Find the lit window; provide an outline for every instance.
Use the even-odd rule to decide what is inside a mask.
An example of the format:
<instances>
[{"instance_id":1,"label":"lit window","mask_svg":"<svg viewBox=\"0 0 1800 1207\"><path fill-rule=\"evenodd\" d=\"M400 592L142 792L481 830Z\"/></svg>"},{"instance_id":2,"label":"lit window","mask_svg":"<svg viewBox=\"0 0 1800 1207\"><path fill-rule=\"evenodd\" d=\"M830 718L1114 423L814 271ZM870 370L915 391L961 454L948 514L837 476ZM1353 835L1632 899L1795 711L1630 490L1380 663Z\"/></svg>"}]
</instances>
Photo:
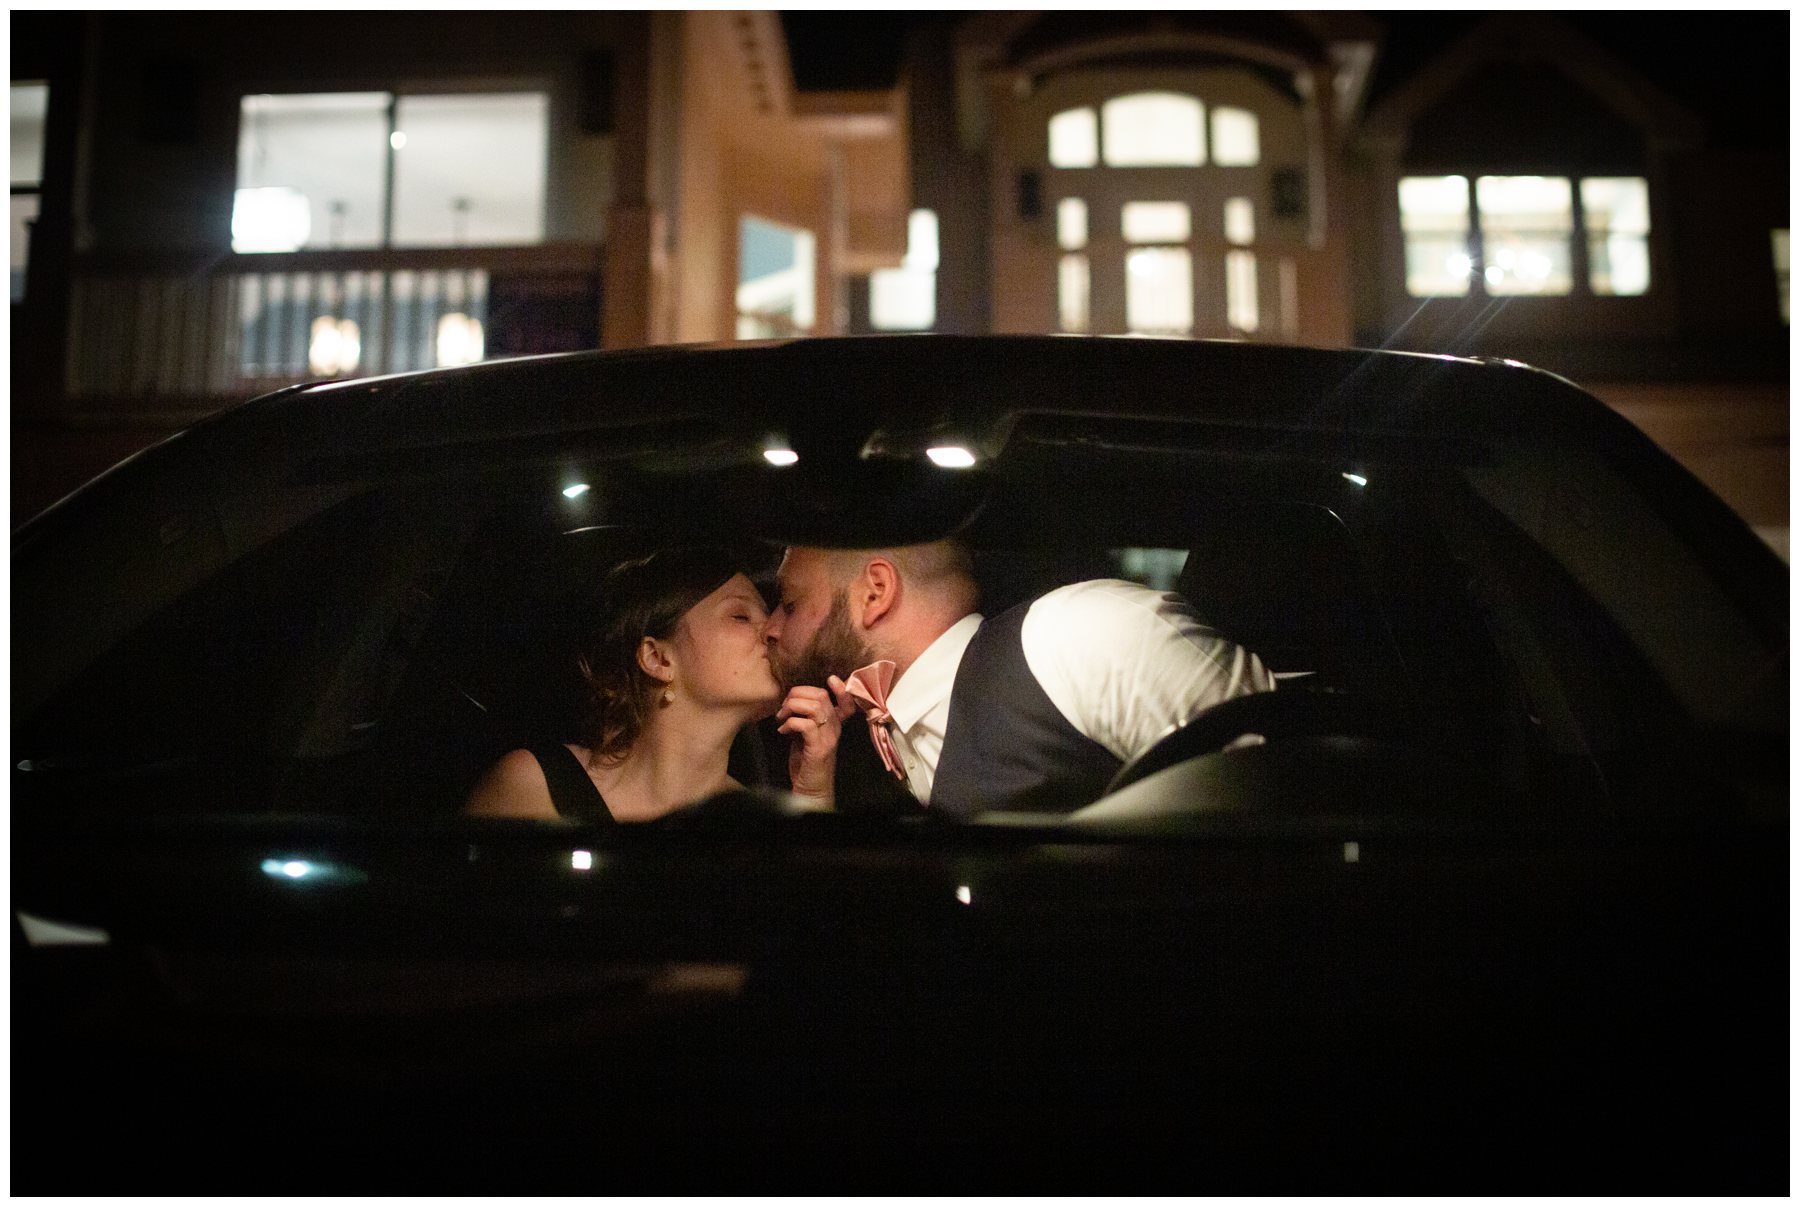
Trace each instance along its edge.
<instances>
[{"instance_id":1,"label":"lit window","mask_svg":"<svg viewBox=\"0 0 1800 1207\"><path fill-rule=\"evenodd\" d=\"M1049 157L1052 165L1061 168L1081 168L1094 166L1098 158L1098 138L1095 111L1091 108L1081 108L1062 112L1052 117L1049 123Z\"/></svg>"},{"instance_id":2,"label":"lit window","mask_svg":"<svg viewBox=\"0 0 1800 1207\"><path fill-rule=\"evenodd\" d=\"M49 88L44 83L13 83L11 93L11 300L18 303L23 297L29 252L30 232L40 210L44 137Z\"/></svg>"},{"instance_id":3,"label":"lit window","mask_svg":"<svg viewBox=\"0 0 1800 1207\"><path fill-rule=\"evenodd\" d=\"M1086 202L1078 198L1065 198L1058 203L1057 220L1058 244L1063 250L1080 250L1086 246L1088 237Z\"/></svg>"},{"instance_id":4,"label":"lit window","mask_svg":"<svg viewBox=\"0 0 1800 1207\"><path fill-rule=\"evenodd\" d=\"M1642 178L1585 178L1580 183L1583 218L1589 256L1589 279L1591 291L1597 295L1634 296L1648 292L1650 273L1648 244L1649 214L1647 182Z\"/></svg>"},{"instance_id":5,"label":"lit window","mask_svg":"<svg viewBox=\"0 0 1800 1207\"><path fill-rule=\"evenodd\" d=\"M1772 231L1772 248L1775 273L1777 279L1780 314L1784 325L1788 325L1790 321L1789 296L1789 229L1777 229Z\"/></svg>"},{"instance_id":6,"label":"lit window","mask_svg":"<svg viewBox=\"0 0 1800 1207\"><path fill-rule=\"evenodd\" d=\"M1193 325L1192 257L1186 248L1135 248L1126 257L1126 315L1128 331L1141 334L1191 334Z\"/></svg>"},{"instance_id":7,"label":"lit window","mask_svg":"<svg viewBox=\"0 0 1800 1207\"><path fill-rule=\"evenodd\" d=\"M1086 332L1089 328L1089 268L1087 256L1078 254L1062 256L1059 264L1058 285L1059 326L1061 331L1073 333Z\"/></svg>"},{"instance_id":8,"label":"lit window","mask_svg":"<svg viewBox=\"0 0 1800 1207\"><path fill-rule=\"evenodd\" d=\"M1230 326L1235 330L1247 333L1255 332L1259 326L1257 263L1254 253L1242 250L1234 250L1226 254L1226 277L1227 319Z\"/></svg>"},{"instance_id":9,"label":"lit window","mask_svg":"<svg viewBox=\"0 0 1800 1207\"><path fill-rule=\"evenodd\" d=\"M1198 166L1205 163L1204 136L1204 108L1196 98L1174 93L1142 93L1113 98L1102 107L1104 161L1110 166Z\"/></svg>"},{"instance_id":10,"label":"lit window","mask_svg":"<svg viewBox=\"0 0 1800 1207\"><path fill-rule=\"evenodd\" d=\"M393 246L456 246L534 244L543 240L549 102L543 93L466 94L431 96L365 92L246 96L241 101L233 246L238 252ZM393 184L391 215L387 190L390 171Z\"/></svg>"},{"instance_id":11,"label":"lit window","mask_svg":"<svg viewBox=\"0 0 1800 1207\"><path fill-rule=\"evenodd\" d=\"M1232 107L1219 107L1212 112L1212 163L1221 166L1254 166L1260 161L1259 123L1256 115L1244 109Z\"/></svg>"},{"instance_id":12,"label":"lit window","mask_svg":"<svg viewBox=\"0 0 1800 1207\"><path fill-rule=\"evenodd\" d=\"M538 244L543 238L549 99L542 93L400 96L396 108L396 131L405 141L395 152L395 192L392 243L397 246L482 246Z\"/></svg>"},{"instance_id":13,"label":"lit window","mask_svg":"<svg viewBox=\"0 0 1800 1207\"><path fill-rule=\"evenodd\" d=\"M1227 242L1238 245L1248 245L1254 242L1255 236L1254 205L1250 199L1240 197L1227 200L1224 207L1224 229Z\"/></svg>"},{"instance_id":14,"label":"lit window","mask_svg":"<svg viewBox=\"0 0 1800 1207\"><path fill-rule=\"evenodd\" d=\"M1570 242L1573 220L1570 180L1562 177L1522 176L1482 176L1476 180L1476 202L1484 248L1484 283L1487 293L1497 296L1566 294L1571 291Z\"/></svg>"},{"instance_id":15,"label":"lit window","mask_svg":"<svg viewBox=\"0 0 1800 1207\"><path fill-rule=\"evenodd\" d=\"M1399 197L1405 250L1406 286L1409 294L1419 297L1467 295L1472 264L1469 249L1469 203L1467 178L1460 176L1408 177L1399 181Z\"/></svg>"},{"instance_id":16,"label":"lit window","mask_svg":"<svg viewBox=\"0 0 1800 1207\"><path fill-rule=\"evenodd\" d=\"M935 325L935 275L939 260L937 216L933 210L917 209L909 215L907 249L900 268L875 270L870 277L870 324L878 331L927 331Z\"/></svg>"},{"instance_id":17,"label":"lit window","mask_svg":"<svg viewBox=\"0 0 1800 1207\"><path fill-rule=\"evenodd\" d=\"M1128 202L1121 209L1122 234L1128 243L1182 243L1189 239L1191 227L1190 207L1178 202Z\"/></svg>"},{"instance_id":18,"label":"lit window","mask_svg":"<svg viewBox=\"0 0 1800 1207\"><path fill-rule=\"evenodd\" d=\"M13 83L11 90L10 158L11 162L11 186L36 188L41 184L48 97L48 85L41 83Z\"/></svg>"},{"instance_id":19,"label":"lit window","mask_svg":"<svg viewBox=\"0 0 1800 1207\"><path fill-rule=\"evenodd\" d=\"M745 216L740 221L739 283L736 292L738 338L756 339L809 334L815 318L814 263L816 242L812 233Z\"/></svg>"},{"instance_id":20,"label":"lit window","mask_svg":"<svg viewBox=\"0 0 1800 1207\"><path fill-rule=\"evenodd\" d=\"M377 247L383 243L389 93L333 93L283 96L255 95L242 99L238 154L237 203L232 220L234 249L241 252L297 250L301 247ZM304 223L297 215L304 207Z\"/></svg>"}]
</instances>

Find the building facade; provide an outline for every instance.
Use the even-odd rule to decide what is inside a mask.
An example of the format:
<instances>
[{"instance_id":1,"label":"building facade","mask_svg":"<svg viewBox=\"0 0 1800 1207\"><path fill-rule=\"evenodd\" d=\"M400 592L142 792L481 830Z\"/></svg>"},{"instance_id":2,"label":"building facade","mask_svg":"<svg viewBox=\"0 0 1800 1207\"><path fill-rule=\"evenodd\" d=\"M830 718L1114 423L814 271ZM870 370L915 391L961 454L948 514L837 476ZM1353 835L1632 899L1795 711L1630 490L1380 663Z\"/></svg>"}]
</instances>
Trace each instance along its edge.
<instances>
[{"instance_id":1,"label":"building facade","mask_svg":"<svg viewBox=\"0 0 1800 1207\"><path fill-rule=\"evenodd\" d=\"M1722 147L1701 118L1574 24L1543 14L1491 14L1397 69L1396 22L1358 13L1057 13L937 13L901 22L884 71L818 88L796 55L831 56L797 39L795 19L768 12L13 14L14 522L109 460L220 406L296 379L377 373L543 351L887 330L1105 333L1387 347L1522 359L1570 375L1639 423L1785 549L1787 477L1786 148Z\"/></svg>"}]
</instances>

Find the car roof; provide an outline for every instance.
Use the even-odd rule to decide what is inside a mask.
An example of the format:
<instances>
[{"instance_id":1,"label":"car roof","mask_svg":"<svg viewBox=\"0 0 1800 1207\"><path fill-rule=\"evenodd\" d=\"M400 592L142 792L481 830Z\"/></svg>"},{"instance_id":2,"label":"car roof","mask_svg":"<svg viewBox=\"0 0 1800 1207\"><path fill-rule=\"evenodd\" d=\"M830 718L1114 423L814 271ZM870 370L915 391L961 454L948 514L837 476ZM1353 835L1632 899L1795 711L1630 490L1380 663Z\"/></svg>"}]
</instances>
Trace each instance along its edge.
<instances>
[{"instance_id":1,"label":"car roof","mask_svg":"<svg viewBox=\"0 0 1800 1207\"><path fill-rule=\"evenodd\" d=\"M1513 442L1561 444L1575 428L1616 431L1625 424L1562 378L1513 362L1381 351L1311 349L1222 341L1016 336L911 335L671 347L533 357L372 379L297 387L247 403L208 425L242 439L279 433L286 457L352 455L560 437L681 421L706 421L747 440L778 432L805 457L855 457L875 443L949 434L994 455L1020 418L1032 414L1173 420L1241 426L1504 437Z\"/></svg>"}]
</instances>

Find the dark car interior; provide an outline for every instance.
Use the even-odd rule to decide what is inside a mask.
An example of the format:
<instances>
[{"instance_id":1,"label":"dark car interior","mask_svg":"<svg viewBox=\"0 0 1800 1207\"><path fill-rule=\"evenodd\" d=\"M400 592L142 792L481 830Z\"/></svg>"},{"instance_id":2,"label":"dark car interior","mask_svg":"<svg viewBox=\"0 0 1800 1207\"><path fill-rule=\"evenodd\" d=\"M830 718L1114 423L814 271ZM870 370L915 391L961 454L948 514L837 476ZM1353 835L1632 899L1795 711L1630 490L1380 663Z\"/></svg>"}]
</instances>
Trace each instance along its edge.
<instances>
[{"instance_id":1,"label":"dark car interior","mask_svg":"<svg viewBox=\"0 0 1800 1207\"><path fill-rule=\"evenodd\" d=\"M1376 763L1366 773L1430 783L1445 773L1495 818L1606 816L1609 777L1651 784L1671 771L1666 717L1679 715L1651 669L1571 578L1465 484L1459 467L1492 454L1445 446L1369 451L1310 446L1302 437L1254 448L1161 427L1047 419L1021 425L964 521L989 615L1056 586L1093 577L1129 577L1185 595L1206 621L1260 655L1292 701L1257 723L1281 728L1280 749L1328 757L1358 744L1427 760L1433 774ZM596 584L610 566L663 544L718 539L720 513L769 595L781 544L730 498L724 477L592 466L593 490L573 501L557 489L568 469L537 467L372 488L297 525L178 599L99 660L26 724L17 743L31 771L18 781L26 803L74 793L132 811L213 811L252 801L262 811L421 819L454 816L472 781L500 754L533 737L566 736L575 685L571 654ZM745 784L783 789L786 757L767 725L740 738L732 769ZM901 817L916 810L852 773L842 810ZM1232 735L1154 766L1217 753ZM1410 794L1404 782L1390 786L1395 808ZM1249 768L1270 753L1228 760Z\"/></svg>"}]
</instances>

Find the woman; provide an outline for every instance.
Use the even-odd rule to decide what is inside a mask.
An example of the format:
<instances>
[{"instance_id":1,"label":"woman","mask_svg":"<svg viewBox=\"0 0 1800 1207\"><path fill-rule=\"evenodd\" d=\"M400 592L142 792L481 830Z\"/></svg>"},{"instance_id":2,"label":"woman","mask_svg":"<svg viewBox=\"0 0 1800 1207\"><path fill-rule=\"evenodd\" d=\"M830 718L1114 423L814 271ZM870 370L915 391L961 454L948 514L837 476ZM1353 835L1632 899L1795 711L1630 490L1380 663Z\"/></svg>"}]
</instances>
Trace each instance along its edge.
<instances>
[{"instance_id":1,"label":"woman","mask_svg":"<svg viewBox=\"0 0 1800 1207\"><path fill-rule=\"evenodd\" d=\"M663 551L619 566L608 576L602 593L599 624L577 660L585 688L575 743L549 743L510 752L487 771L472 791L465 812L484 816L646 821L725 790L743 787L727 774L728 750L741 727L775 714L792 740L790 767L794 792L830 807L842 715L825 689L796 686L784 699L770 664L764 630L769 619L761 594L728 553L718 549L690 548Z\"/></svg>"}]
</instances>

